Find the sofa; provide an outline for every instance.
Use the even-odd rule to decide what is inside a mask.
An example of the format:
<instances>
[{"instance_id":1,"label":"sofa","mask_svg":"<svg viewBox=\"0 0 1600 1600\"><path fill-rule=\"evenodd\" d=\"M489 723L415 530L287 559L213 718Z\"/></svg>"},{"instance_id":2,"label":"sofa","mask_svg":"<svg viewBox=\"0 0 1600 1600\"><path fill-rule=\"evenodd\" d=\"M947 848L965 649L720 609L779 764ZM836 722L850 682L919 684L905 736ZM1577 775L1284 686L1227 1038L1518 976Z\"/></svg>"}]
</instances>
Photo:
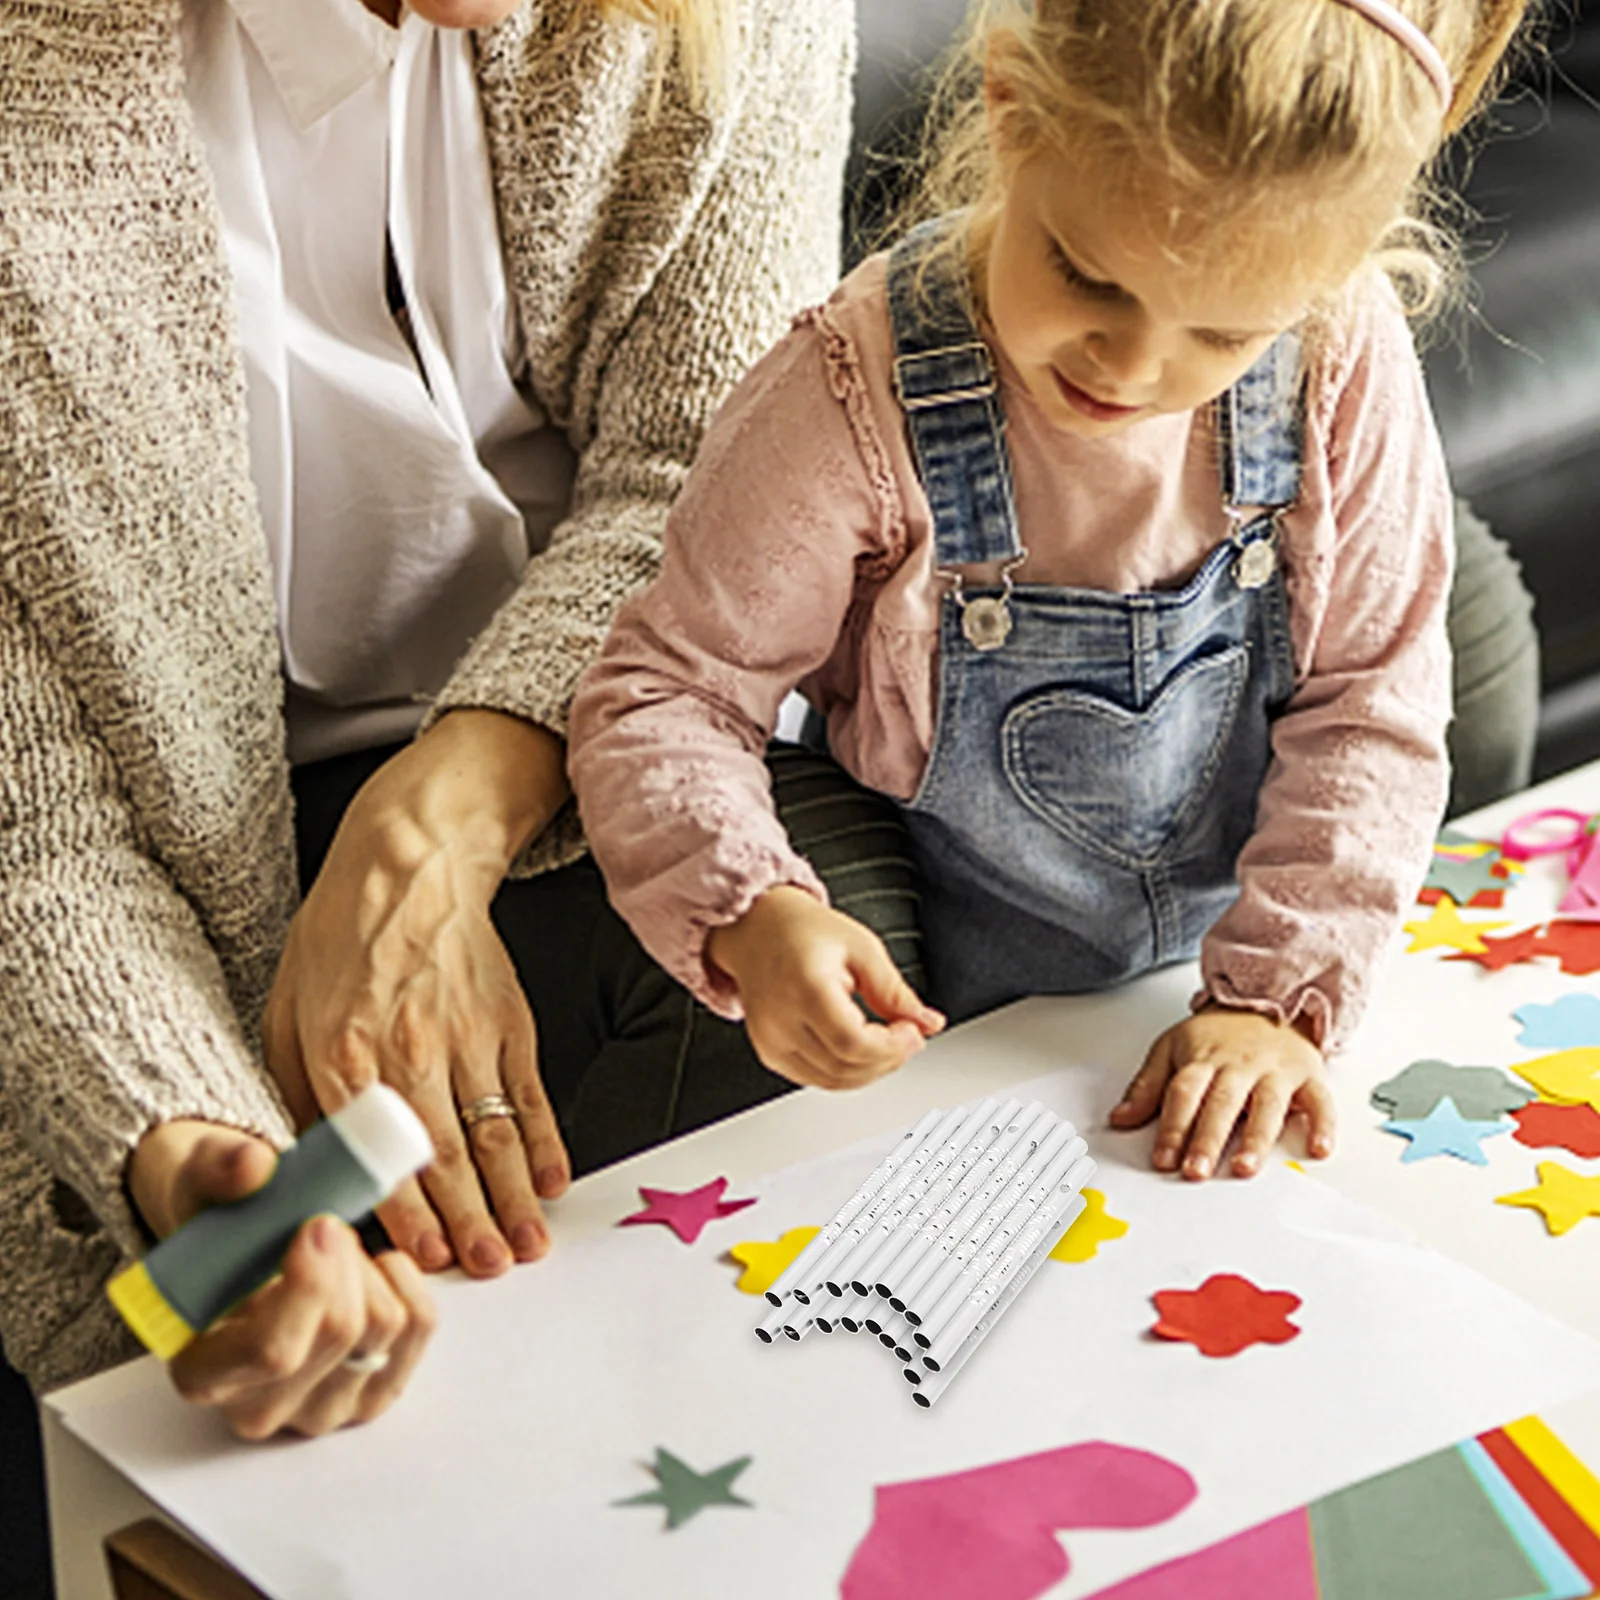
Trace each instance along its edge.
<instances>
[{"instance_id":1,"label":"sofa","mask_svg":"<svg viewBox=\"0 0 1600 1600\"><path fill-rule=\"evenodd\" d=\"M1436 330L1423 359L1455 486L1508 544L1534 597L1542 654L1542 688L1535 776L1544 776L1600 756L1600 0L1559 0L1487 123L1449 154L1449 170L1478 217L1466 234L1471 309ZM927 69L957 36L966 0L859 0L860 48L847 236L852 261L872 248L903 190L906 158L916 147Z\"/></svg>"}]
</instances>

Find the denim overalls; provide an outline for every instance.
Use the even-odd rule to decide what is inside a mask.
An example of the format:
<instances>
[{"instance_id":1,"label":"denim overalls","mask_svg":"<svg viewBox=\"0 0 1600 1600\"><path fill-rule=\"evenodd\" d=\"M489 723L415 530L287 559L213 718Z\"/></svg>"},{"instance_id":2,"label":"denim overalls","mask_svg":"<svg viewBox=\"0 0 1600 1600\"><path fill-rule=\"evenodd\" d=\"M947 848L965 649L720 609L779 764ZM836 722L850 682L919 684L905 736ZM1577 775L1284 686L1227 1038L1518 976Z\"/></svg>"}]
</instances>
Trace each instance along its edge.
<instances>
[{"instance_id":1,"label":"denim overalls","mask_svg":"<svg viewBox=\"0 0 1600 1600\"><path fill-rule=\"evenodd\" d=\"M1196 953L1202 935L1236 897L1235 860L1251 831L1270 756L1270 723L1292 693L1294 674L1285 591L1276 555L1276 516L1298 496L1302 442L1296 341L1287 334L1215 405L1224 506L1264 508L1216 548L1181 590L1127 594L1016 583L1005 572L1001 588L964 588L953 568L1023 560L995 371L970 310L963 257L929 253L939 222L914 231L892 254L888 273L896 384L934 524L935 564L948 583L941 609L937 723L927 771L906 812L924 878L923 917L933 1002L958 1019L1026 994L1091 991Z\"/></svg>"}]
</instances>

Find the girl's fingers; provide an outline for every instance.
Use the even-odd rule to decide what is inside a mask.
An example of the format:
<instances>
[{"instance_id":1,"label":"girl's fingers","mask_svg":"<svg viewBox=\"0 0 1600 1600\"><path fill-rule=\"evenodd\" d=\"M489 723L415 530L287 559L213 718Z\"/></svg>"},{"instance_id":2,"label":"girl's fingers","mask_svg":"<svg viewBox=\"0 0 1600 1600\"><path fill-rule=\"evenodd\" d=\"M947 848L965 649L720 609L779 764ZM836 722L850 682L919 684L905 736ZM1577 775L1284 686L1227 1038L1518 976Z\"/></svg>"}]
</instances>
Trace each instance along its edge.
<instances>
[{"instance_id":1,"label":"girl's fingers","mask_svg":"<svg viewBox=\"0 0 1600 1600\"><path fill-rule=\"evenodd\" d=\"M1141 1067L1124 1092L1123 1098L1111 1112L1108 1120L1114 1128L1135 1128L1148 1122L1161 1105L1163 1092L1171 1072L1171 1047L1169 1035L1164 1034L1152 1044Z\"/></svg>"},{"instance_id":2,"label":"girl's fingers","mask_svg":"<svg viewBox=\"0 0 1600 1600\"><path fill-rule=\"evenodd\" d=\"M943 1030L946 1020L941 1012L925 1004L894 963L882 941L868 930L863 929L865 936L851 953L851 970L856 991L874 1014L888 1024L903 1020L912 1024L926 1037Z\"/></svg>"},{"instance_id":3,"label":"girl's fingers","mask_svg":"<svg viewBox=\"0 0 1600 1600\"><path fill-rule=\"evenodd\" d=\"M806 1051L825 1060L834 1076L849 1084L881 1075L898 1067L913 1048L920 1048L924 1038L915 1024L901 1019L892 1028L866 1018L850 994L840 988L819 992L816 1004L803 1009L802 1030Z\"/></svg>"},{"instance_id":4,"label":"girl's fingers","mask_svg":"<svg viewBox=\"0 0 1600 1600\"><path fill-rule=\"evenodd\" d=\"M808 1020L805 1024L804 1050L811 1059L821 1061L830 1087L841 1088L857 1087L884 1075L901 1065L907 1052L907 1034L919 1048L923 1037L911 1024L897 1023L898 1033L864 1018L851 1002L849 1007L857 1019L847 1048L840 1049L837 1029L825 1034L819 1025Z\"/></svg>"},{"instance_id":5,"label":"girl's fingers","mask_svg":"<svg viewBox=\"0 0 1600 1600\"><path fill-rule=\"evenodd\" d=\"M1216 1071L1211 1079L1189 1135L1187 1150L1182 1163L1182 1174L1187 1179L1197 1181L1209 1178L1215 1170L1224 1148L1248 1102L1258 1079L1252 1071L1234 1066Z\"/></svg>"},{"instance_id":6,"label":"girl's fingers","mask_svg":"<svg viewBox=\"0 0 1600 1600\"><path fill-rule=\"evenodd\" d=\"M1308 1116L1307 1151L1312 1158L1320 1160L1332 1155L1336 1137L1337 1116L1335 1101L1329 1084L1320 1073L1307 1079L1296 1092L1293 1098L1295 1106Z\"/></svg>"},{"instance_id":7,"label":"girl's fingers","mask_svg":"<svg viewBox=\"0 0 1600 1600\"><path fill-rule=\"evenodd\" d=\"M1188 1141L1191 1128L1216 1074L1216 1068L1210 1064L1188 1063L1173 1072L1167 1083L1162 1100L1160 1118L1152 1156L1152 1165L1159 1171L1173 1171L1178 1168L1181 1152Z\"/></svg>"},{"instance_id":8,"label":"girl's fingers","mask_svg":"<svg viewBox=\"0 0 1600 1600\"><path fill-rule=\"evenodd\" d=\"M1292 1100L1291 1093L1278 1076L1266 1076L1257 1081L1251 1094L1248 1114L1240 1143L1230 1165L1235 1176L1250 1177L1259 1172L1269 1152L1281 1134Z\"/></svg>"}]
</instances>

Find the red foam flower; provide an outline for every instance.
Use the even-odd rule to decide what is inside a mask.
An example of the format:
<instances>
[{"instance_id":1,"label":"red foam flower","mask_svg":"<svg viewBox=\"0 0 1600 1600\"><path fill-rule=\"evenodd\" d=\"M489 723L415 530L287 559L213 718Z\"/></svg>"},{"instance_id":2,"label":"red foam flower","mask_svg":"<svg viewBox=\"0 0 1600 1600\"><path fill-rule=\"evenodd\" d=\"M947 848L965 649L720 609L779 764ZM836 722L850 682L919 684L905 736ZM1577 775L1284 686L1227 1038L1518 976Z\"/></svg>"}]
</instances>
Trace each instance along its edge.
<instances>
[{"instance_id":1,"label":"red foam flower","mask_svg":"<svg viewBox=\"0 0 1600 1600\"><path fill-rule=\"evenodd\" d=\"M1287 1318L1301 1304L1300 1297L1285 1291L1265 1291L1237 1274L1215 1274L1196 1290L1162 1290L1151 1296L1161 1316L1151 1331L1160 1337L1191 1342L1207 1357L1232 1356L1257 1343L1282 1344L1296 1337L1302 1330Z\"/></svg>"}]
</instances>

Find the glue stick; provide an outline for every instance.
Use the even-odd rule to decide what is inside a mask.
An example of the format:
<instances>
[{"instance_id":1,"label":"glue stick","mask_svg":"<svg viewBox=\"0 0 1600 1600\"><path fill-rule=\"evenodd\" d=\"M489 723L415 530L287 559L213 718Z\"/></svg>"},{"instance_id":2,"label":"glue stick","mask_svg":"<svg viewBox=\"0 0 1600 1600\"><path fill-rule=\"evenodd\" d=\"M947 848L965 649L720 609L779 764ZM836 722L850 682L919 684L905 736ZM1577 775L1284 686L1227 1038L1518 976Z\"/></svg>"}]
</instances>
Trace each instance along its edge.
<instances>
[{"instance_id":1,"label":"glue stick","mask_svg":"<svg viewBox=\"0 0 1600 1600\"><path fill-rule=\"evenodd\" d=\"M331 1213L353 1224L434 1158L431 1142L418 1116L397 1092L375 1083L330 1118L316 1124L281 1156L269 1182L247 1198L204 1210L108 1283L108 1296L131 1329L154 1355L168 1361L202 1330L274 1276L299 1227L314 1216Z\"/></svg>"}]
</instances>

